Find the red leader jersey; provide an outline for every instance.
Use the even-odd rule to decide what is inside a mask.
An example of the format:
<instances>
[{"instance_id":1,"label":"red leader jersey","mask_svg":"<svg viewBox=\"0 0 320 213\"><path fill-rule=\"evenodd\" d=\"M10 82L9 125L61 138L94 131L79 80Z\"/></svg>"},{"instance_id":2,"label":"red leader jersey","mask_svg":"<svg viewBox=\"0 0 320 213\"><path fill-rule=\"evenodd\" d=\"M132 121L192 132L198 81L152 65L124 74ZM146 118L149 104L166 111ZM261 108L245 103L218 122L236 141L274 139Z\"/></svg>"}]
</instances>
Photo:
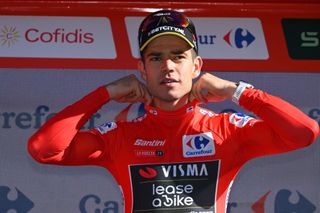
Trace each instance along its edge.
<instances>
[{"instance_id":1,"label":"red leader jersey","mask_svg":"<svg viewBox=\"0 0 320 213\"><path fill-rule=\"evenodd\" d=\"M316 138L319 132L319 125L293 106L278 98L256 89L246 89L240 97L240 105L246 109L256 114L261 120L237 113L233 114L217 114L207 109L199 107L196 102L191 103L176 111L164 111L147 106L146 114L129 122L108 122L95 129L81 132L81 128L96 111L109 101L109 96L107 91L104 87L100 87L77 102L67 107L52 118L30 138L28 149L33 158L42 163L65 165L100 165L111 172L122 189L125 203L125 212L167 212L196 212L225 213L227 208L227 198L230 187L241 167L249 160L260 156L291 151L311 144Z\"/></svg>"}]
</instances>

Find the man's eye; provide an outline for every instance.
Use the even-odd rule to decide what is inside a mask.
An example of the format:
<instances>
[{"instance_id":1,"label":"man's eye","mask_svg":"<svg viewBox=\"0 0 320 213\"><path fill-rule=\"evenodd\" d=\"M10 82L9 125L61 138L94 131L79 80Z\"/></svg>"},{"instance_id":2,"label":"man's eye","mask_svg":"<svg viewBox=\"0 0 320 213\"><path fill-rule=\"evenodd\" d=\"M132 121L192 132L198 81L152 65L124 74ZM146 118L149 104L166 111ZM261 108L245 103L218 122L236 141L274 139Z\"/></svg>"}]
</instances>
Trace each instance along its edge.
<instances>
[{"instance_id":1,"label":"man's eye","mask_svg":"<svg viewBox=\"0 0 320 213\"><path fill-rule=\"evenodd\" d=\"M183 59L185 57L182 55L177 55L173 57L175 58L173 59L178 60Z\"/></svg>"},{"instance_id":2,"label":"man's eye","mask_svg":"<svg viewBox=\"0 0 320 213\"><path fill-rule=\"evenodd\" d=\"M158 57L152 57L151 56L150 61L158 61L162 58Z\"/></svg>"}]
</instances>

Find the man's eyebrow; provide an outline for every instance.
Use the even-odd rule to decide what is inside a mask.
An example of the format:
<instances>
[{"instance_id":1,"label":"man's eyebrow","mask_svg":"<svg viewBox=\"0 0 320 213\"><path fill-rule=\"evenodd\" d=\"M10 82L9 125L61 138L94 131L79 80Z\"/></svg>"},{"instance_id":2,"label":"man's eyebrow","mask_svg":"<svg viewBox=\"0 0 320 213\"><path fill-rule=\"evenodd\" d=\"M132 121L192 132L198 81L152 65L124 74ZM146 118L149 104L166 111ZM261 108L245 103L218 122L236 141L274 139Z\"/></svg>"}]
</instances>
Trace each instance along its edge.
<instances>
[{"instance_id":1,"label":"man's eyebrow","mask_svg":"<svg viewBox=\"0 0 320 213\"><path fill-rule=\"evenodd\" d=\"M147 54L146 53L146 57L159 57L163 55L165 53L154 51L151 52ZM178 55L186 53L185 52L185 50L181 49L174 49L176 50L172 50L171 49L170 54Z\"/></svg>"},{"instance_id":2,"label":"man's eyebrow","mask_svg":"<svg viewBox=\"0 0 320 213\"><path fill-rule=\"evenodd\" d=\"M158 56L161 56L163 54L160 52L151 52L146 55L148 57Z\"/></svg>"},{"instance_id":3,"label":"man's eyebrow","mask_svg":"<svg viewBox=\"0 0 320 213\"><path fill-rule=\"evenodd\" d=\"M176 50L172 50L171 53L174 54L182 54L186 52L183 50L178 49Z\"/></svg>"}]
</instances>

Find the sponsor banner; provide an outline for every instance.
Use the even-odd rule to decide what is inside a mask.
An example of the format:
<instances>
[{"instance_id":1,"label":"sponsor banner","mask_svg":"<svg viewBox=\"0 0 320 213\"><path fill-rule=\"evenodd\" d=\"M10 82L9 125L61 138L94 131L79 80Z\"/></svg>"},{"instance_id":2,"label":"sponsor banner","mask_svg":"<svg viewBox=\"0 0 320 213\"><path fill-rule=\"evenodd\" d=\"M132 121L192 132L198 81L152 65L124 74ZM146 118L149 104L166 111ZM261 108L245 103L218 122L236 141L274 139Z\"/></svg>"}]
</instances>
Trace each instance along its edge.
<instances>
[{"instance_id":1,"label":"sponsor banner","mask_svg":"<svg viewBox=\"0 0 320 213\"><path fill-rule=\"evenodd\" d=\"M312 60L320 59L320 19L282 19L282 24L285 37L289 55L293 59L314 59Z\"/></svg>"},{"instance_id":2,"label":"sponsor banner","mask_svg":"<svg viewBox=\"0 0 320 213\"><path fill-rule=\"evenodd\" d=\"M197 29L197 33L199 46L199 54L206 59L242 59L263 60L267 60L269 56L264 34L260 20L257 18L201 18L191 17ZM140 57L137 38L138 34L137 30L144 17L126 17L125 19L132 55L136 58Z\"/></svg>"},{"instance_id":3,"label":"sponsor banner","mask_svg":"<svg viewBox=\"0 0 320 213\"><path fill-rule=\"evenodd\" d=\"M269 56L264 34L260 20L257 18L193 18L193 22L197 27L198 38L200 53L204 59L240 59L267 60Z\"/></svg>"},{"instance_id":4,"label":"sponsor banner","mask_svg":"<svg viewBox=\"0 0 320 213\"><path fill-rule=\"evenodd\" d=\"M33 8L21 2L18 12L14 3L0 4L0 64L4 68L99 69L120 70L127 69L136 70L139 53L137 45L138 24L148 13L164 7L155 7L152 2L141 3L125 1L120 4L116 1L108 2L99 2L77 1L70 4L61 4L61 2L51 2L41 1ZM198 31L199 47L199 53L204 61L203 70L262 72L319 72L320 63L317 43L319 39L317 31L319 25L307 22L312 28L305 30L301 38L289 38L291 44L286 44L283 31L282 20L297 17L301 20L312 20L319 22L319 17L320 4L310 4L287 2L289 10L283 10L281 4L251 4L223 3L218 5L200 1L196 4L191 2L175 2L170 8L185 12L194 22ZM295 47L297 40L303 40L306 46L288 52L287 46ZM270 19L270 11L272 11L272 16ZM41 16L39 14L49 14Z\"/></svg>"},{"instance_id":5,"label":"sponsor banner","mask_svg":"<svg viewBox=\"0 0 320 213\"><path fill-rule=\"evenodd\" d=\"M0 16L0 57L17 57L50 58L75 58L112 59L116 58L115 46L109 19L105 17L71 17L27 16Z\"/></svg>"},{"instance_id":6,"label":"sponsor banner","mask_svg":"<svg viewBox=\"0 0 320 213\"><path fill-rule=\"evenodd\" d=\"M219 161L209 161L205 162L180 163L164 164L153 164L133 165L129 166L131 177L131 181L133 192L133 207L132 212L166 212L170 213L177 212L200 212L204 211L210 213L215 213L215 206L214 202L216 194L216 190L219 172Z\"/></svg>"},{"instance_id":7,"label":"sponsor banner","mask_svg":"<svg viewBox=\"0 0 320 213\"><path fill-rule=\"evenodd\" d=\"M136 58L140 58L139 46L138 41L138 32L139 26L142 21L144 17L125 17L125 22L129 40L130 44L131 52L132 56Z\"/></svg>"}]
</instances>

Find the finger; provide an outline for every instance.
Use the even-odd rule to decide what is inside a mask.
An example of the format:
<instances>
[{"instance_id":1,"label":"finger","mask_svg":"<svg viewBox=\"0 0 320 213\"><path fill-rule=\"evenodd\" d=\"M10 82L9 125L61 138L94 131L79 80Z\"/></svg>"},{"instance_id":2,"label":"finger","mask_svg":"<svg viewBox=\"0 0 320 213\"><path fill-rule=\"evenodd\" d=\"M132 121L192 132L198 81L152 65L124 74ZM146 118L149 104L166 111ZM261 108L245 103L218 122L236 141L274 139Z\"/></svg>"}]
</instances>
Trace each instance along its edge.
<instances>
[{"instance_id":1,"label":"finger","mask_svg":"<svg viewBox=\"0 0 320 213\"><path fill-rule=\"evenodd\" d=\"M135 101L140 102L145 102L146 92L146 88L144 84L139 81L138 80L137 91L136 98L137 100Z\"/></svg>"},{"instance_id":2,"label":"finger","mask_svg":"<svg viewBox=\"0 0 320 213\"><path fill-rule=\"evenodd\" d=\"M198 99L196 100L200 100L199 96L197 92L197 85L195 85L197 84L193 85L192 91L191 91L193 98Z\"/></svg>"},{"instance_id":3,"label":"finger","mask_svg":"<svg viewBox=\"0 0 320 213\"><path fill-rule=\"evenodd\" d=\"M132 91L132 92L128 94L117 99L116 101L122 103L127 103L125 102L130 103L137 102L137 97L136 92Z\"/></svg>"},{"instance_id":4,"label":"finger","mask_svg":"<svg viewBox=\"0 0 320 213\"><path fill-rule=\"evenodd\" d=\"M135 94L131 95L129 95L120 99L120 102L127 103L134 103L139 101L139 100Z\"/></svg>"},{"instance_id":5,"label":"finger","mask_svg":"<svg viewBox=\"0 0 320 213\"><path fill-rule=\"evenodd\" d=\"M143 97L143 90L141 88L141 82L140 82L137 80L134 86L133 91L136 98L137 99L141 99L139 98Z\"/></svg>"},{"instance_id":6,"label":"finger","mask_svg":"<svg viewBox=\"0 0 320 213\"><path fill-rule=\"evenodd\" d=\"M198 91L200 90L198 88L199 86L195 84L192 89L191 93L191 95L192 93L191 98L196 99L200 101L202 101L200 96L199 95Z\"/></svg>"},{"instance_id":7,"label":"finger","mask_svg":"<svg viewBox=\"0 0 320 213\"><path fill-rule=\"evenodd\" d=\"M144 101L146 105L150 105L152 101L152 97L149 91L145 85L143 85L144 91L144 98L143 96L144 100Z\"/></svg>"},{"instance_id":8,"label":"finger","mask_svg":"<svg viewBox=\"0 0 320 213\"><path fill-rule=\"evenodd\" d=\"M202 95L202 90L199 84L196 84L193 89L193 94L195 98L202 102L206 103L207 101L203 94Z\"/></svg>"}]
</instances>

